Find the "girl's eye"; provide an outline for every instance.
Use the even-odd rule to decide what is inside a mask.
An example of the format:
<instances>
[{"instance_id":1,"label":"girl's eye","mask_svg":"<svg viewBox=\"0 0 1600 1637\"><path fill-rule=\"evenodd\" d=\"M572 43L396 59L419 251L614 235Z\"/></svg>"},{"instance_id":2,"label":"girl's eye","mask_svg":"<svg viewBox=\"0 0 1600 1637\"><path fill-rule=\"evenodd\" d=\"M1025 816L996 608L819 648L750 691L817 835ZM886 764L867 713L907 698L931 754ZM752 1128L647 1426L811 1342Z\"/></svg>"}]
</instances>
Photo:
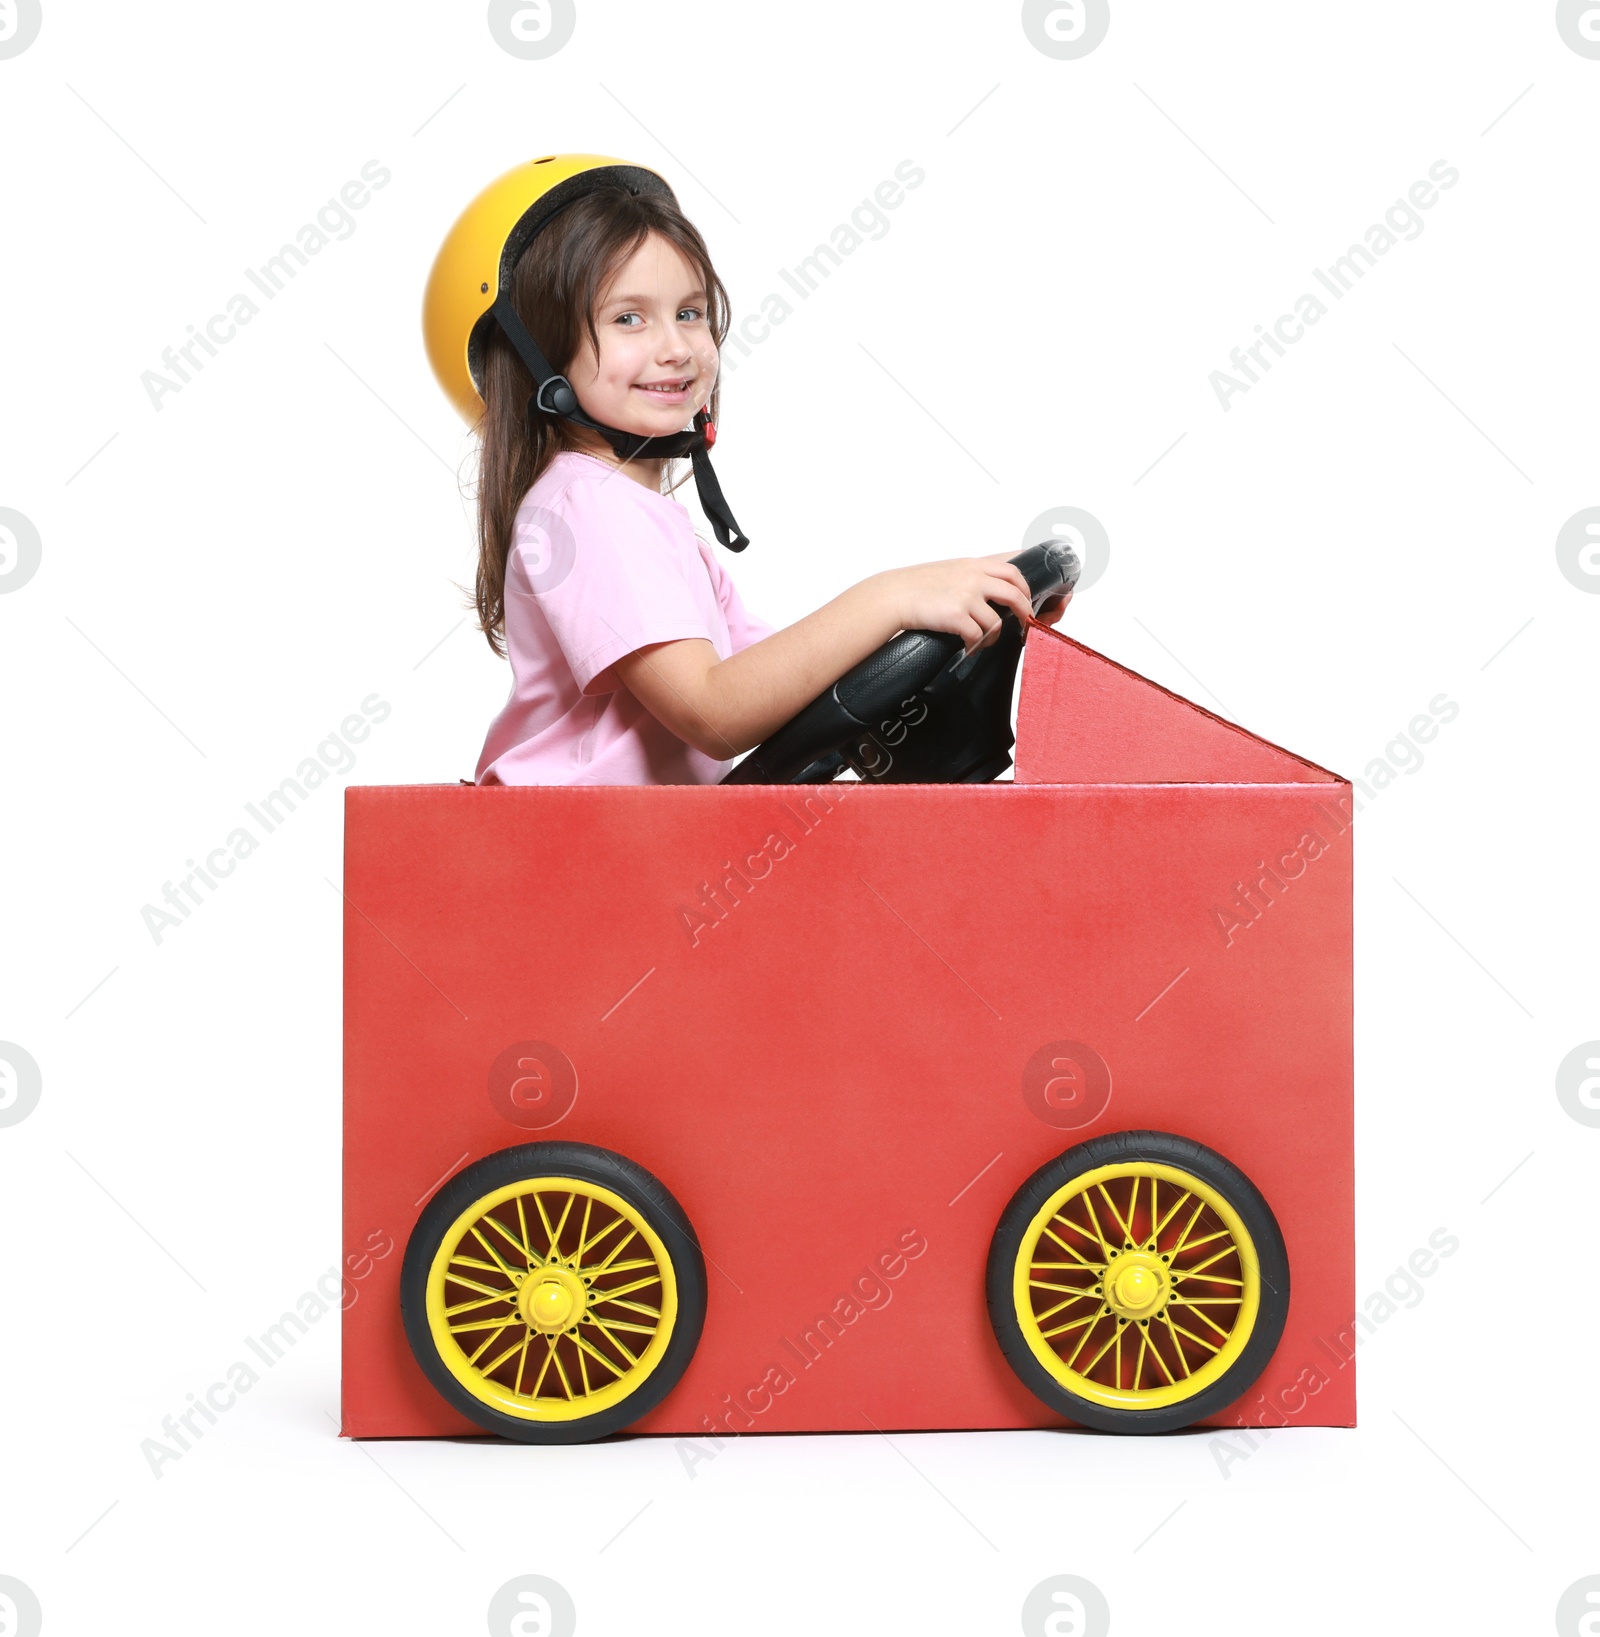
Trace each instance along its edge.
<instances>
[{"instance_id":1,"label":"girl's eye","mask_svg":"<svg viewBox=\"0 0 1600 1637\"><path fill-rule=\"evenodd\" d=\"M636 312L628 312L617 316L615 322L626 327L635 327L631 325L625 325L625 321L631 319L639 319L641 323L644 322L642 316ZM692 315L692 321L704 316L701 309L694 307L686 307L679 310L679 317L681 321L684 314Z\"/></svg>"}]
</instances>

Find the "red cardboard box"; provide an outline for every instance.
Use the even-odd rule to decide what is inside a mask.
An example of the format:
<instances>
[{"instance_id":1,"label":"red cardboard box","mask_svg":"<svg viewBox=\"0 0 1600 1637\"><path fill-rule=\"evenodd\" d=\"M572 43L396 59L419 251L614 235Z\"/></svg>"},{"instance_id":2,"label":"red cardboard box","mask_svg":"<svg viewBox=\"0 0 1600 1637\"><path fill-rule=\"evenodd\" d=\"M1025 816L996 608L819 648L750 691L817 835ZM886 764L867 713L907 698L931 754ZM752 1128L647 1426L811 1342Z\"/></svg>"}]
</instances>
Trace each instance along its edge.
<instances>
[{"instance_id":1,"label":"red cardboard box","mask_svg":"<svg viewBox=\"0 0 1600 1637\"><path fill-rule=\"evenodd\" d=\"M711 1282L703 1337L682 1381L634 1430L650 1433L1045 1427L1064 1424L1016 1379L997 1345L985 1308L985 1257L1002 1208L1037 1167L1086 1137L1127 1128L1167 1130L1217 1148L1252 1179L1278 1216L1293 1276L1288 1325L1257 1386L1212 1423L1353 1425L1352 878L1350 786L1045 627L1032 625L1022 671L1015 781L975 785L350 788L346 805L343 1433L354 1438L479 1433L437 1395L410 1354L398 1307L402 1251L423 1206L448 1177L494 1150L547 1137L597 1144L635 1159L668 1186L695 1225ZM1038 1054L1065 1042L1104 1067L1095 1104L1064 1112L1039 1096ZM536 1129L508 1093L505 1064L534 1041L559 1068ZM776 1369L794 1381L781 1395L760 1390Z\"/></svg>"}]
</instances>

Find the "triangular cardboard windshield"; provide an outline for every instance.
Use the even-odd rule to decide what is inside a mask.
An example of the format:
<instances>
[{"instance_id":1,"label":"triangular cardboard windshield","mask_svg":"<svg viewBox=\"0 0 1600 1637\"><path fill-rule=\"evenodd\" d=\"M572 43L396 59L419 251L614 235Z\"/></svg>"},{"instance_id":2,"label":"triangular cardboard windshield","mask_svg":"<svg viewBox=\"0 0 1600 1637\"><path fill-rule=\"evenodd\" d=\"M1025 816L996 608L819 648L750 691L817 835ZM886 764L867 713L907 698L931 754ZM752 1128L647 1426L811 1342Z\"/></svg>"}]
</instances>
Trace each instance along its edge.
<instances>
[{"instance_id":1,"label":"triangular cardboard windshield","mask_svg":"<svg viewBox=\"0 0 1600 1637\"><path fill-rule=\"evenodd\" d=\"M1340 776L1254 735L1049 627L1035 624L1028 631L1018 710L1015 780L1019 784L1225 783L1229 784L1340 783Z\"/></svg>"}]
</instances>

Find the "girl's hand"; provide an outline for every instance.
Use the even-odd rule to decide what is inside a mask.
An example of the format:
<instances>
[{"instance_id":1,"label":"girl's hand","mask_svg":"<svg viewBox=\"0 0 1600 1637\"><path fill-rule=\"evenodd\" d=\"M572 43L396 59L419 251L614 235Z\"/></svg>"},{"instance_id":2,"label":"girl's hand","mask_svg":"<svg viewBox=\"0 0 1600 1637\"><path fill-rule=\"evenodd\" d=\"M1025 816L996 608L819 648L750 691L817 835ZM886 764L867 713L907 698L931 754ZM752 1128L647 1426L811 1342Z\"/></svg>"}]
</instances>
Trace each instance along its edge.
<instances>
[{"instance_id":1,"label":"girl's hand","mask_svg":"<svg viewBox=\"0 0 1600 1637\"><path fill-rule=\"evenodd\" d=\"M876 577L889 614L899 630L935 630L959 635L968 654L997 640L1002 624L1001 615L988 605L991 600L1010 610L1025 628L1032 613L1031 597L1025 579L1004 554L978 558L958 558L887 571Z\"/></svg>"},{"instance_id":2,"label":"girl's hand","mask_svg":"<svg viewBox=\"0 0 1600 1637\"><path fill-rule=\"evenodd\" d=\"M1073 592L1069 590L1064 594L1054 594L1045 600L1035 618L1040 623L1049 626L1055 626L1060 620L1067 604L1071 601Z\"/></svg>"}]
</instances>

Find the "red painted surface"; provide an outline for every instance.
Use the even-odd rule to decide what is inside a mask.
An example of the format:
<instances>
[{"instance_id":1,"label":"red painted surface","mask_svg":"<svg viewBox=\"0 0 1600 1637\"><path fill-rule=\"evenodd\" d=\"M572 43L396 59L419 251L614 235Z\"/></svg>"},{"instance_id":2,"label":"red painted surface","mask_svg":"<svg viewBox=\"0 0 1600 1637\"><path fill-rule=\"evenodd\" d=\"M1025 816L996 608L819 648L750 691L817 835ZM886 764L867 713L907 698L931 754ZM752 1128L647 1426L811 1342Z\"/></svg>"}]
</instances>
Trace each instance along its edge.
<instances>
[{"instance_id":1,"label":"red painted surface","mask_svg":"<svg viewBox=\"0 0 1600 1637\"><path fill-rule=\"evenodd\" d=\"M636 1431L768 1431L1059 1426L1008 1370L987 1322L982 1275L991 1233L1010 1195L1041 1164L1085 1137L1132 1127L1171 1130L1219 1149L1261 1188L1284 1230L1294 1289L1283 1343L1255 1389L1216 1421L1353 1425L1354 1369L1336 1340L1353 1313L1351 849L1349 784L1237 729L1045 627L1030 628L1019 707L1018 782L974 786L350 788L346 808L344 1225L347 1254L389 1234L397 1250L372 1265L344 1319L343 1431L361 1437L478 1432L435 1394L410 1355L397 1308L401 1252L423 1204L447 1174L506 1145L555 1137L615 1148L659 1176L689 1214L709 1262L705 1335L682 1382ZM1024 1065L1055 1040L1087 1042L1110 1066L1110 1105L1079 1130L1045 1125L1023 1098ZM576 1069L576 1101L558 1125L535 1131L510 1123L490 1091L491 1067L509 1044L531 1038L557 1045ZM1231 900L1270 869L1252 921ZM776 1367L795 1379L780 1396L756 1391ZM700 903L703 883L723 898L720 917Z\"/></svg>"}]
</instances>

